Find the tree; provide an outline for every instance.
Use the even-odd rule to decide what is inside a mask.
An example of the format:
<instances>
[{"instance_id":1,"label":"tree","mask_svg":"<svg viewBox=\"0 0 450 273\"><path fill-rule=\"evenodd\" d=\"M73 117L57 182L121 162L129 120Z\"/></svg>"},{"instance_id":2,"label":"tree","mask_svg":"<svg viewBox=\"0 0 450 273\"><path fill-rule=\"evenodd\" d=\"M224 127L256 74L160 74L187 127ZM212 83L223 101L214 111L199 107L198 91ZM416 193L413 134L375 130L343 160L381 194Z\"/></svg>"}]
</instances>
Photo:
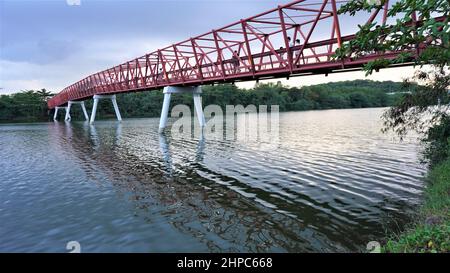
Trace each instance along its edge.
<instances>
[{"instance_id":1,"label":"tree","mask_svg":"<svg viewBox=\"0 0 450 273\"><path fill-rule=\"evenodd\" d=\"M8 95L0 95L0 122L11 121L35 121L48 120L47 109L47 104L43 97L36 91L30 90Z\"/></svg>"},{"instance_id":2,"label":"tree","mask_svg":"<svg viewBox=\"0 0 450 273\"><path fill-rule=\"evenodd\" d=\"M52 93L48 91L44 88L35 92L37 93L37 94L42 97L43 100L45 101L49 100L47 99L52 96Z\"/></svg>"},{"instance_id":3,"label":"tree","mask_svg":"<svg viewBox=\"0 0 450 273\"><path fill-rule=\"evenodd\" d=\"M449 39L450 27L449 22L450 4L449 0L398 0L387 13L388 18L395 18L395 23L389 24L369 23L360 27L354 40L346 43L336 51L335 58L344 59L377 52L402 52L394 60L378 59L370 62L363 67L367 75L378 69L407 61L413 61L419 68L414 75L405 80L405 86L411 93L407 94L401 99L383 115L385 127L384 131L395 131L402 139L409 131L413 130L425 135L423 139L426 146L425 158L431 163L436 163L450 155L447 148L443 154L432 147L443 147L435 142L443 142L447 147L450 140L450 132L446 123L450 122L448 107L433 107L437 104L447 105L450 101L448 89L450 81L448 67L450 60ZM341 7L338 13L348 13L353 16L359 11L370 11L374 9L379 9L384 5L386 0L377 2L353 0ZM434 154L441 154L440 159L436 160ZM418 84L412 85L415 80ZM444 128L438 132L439 128Z\"/></svg>"},{"instance_id":4,"label":"tree","mask_svg":"<svg viewBox=\"0 0 450 273\"><path fill-rule=\"evenodd\" d=\"M388 12L387 16L396 19L394 24L390 25L386 24L370 23L360 26L355 39L345 44L336 51L336 55L341 58L363 55L368 53L377 52L399 51L403 53L393 60L379 59L368 63L364 68L369 75L374 70L386 67L392 64L413 60L419 65L428 64L432 64L441 69L449 64L450 60L449 43L450 36L449 29L450 2L447 0L398 0ZM353 0L341 7L338 13L348 13L353 16L359 11L372 11L375 9L379 9L385 4L386 0L382 0L377 4L372 1L367 1Z\"/></svg>"}]
</instances>

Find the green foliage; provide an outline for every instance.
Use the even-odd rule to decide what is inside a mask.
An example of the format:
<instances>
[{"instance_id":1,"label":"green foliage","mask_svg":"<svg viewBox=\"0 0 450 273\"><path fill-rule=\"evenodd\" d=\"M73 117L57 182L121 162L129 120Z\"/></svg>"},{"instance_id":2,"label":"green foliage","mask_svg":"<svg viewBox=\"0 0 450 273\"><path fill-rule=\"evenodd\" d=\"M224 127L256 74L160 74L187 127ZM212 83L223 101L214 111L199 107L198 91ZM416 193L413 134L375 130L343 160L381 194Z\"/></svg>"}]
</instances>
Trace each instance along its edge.
<instances>
[{"instance_id":1,"label":"green foliage","mask_svg":"<svg viewBox=\"0 0 450 273\"><path fill-rule=\"evenodd\" d=\"M44 88L45 89L42 89L34 92L37 94L45 101L47 101L52 95L52 93L48 91Z\"/></svg>"},{"instance_id":2,"label":"green foliage","mask_svg":"<svg viewBox=\"0 0 450 273\"><path fill-rule=\"evenodd\" d=\"M446 160L434 168L428 175L428 186L425 191L425 202L418 214L417 220L404 232L398 235L393 235L384 246L382 250L385 252L450 252L450 160Z\"/></svg>"},{"instance_id":3,"label":"green foliage","mask_svg":"<svg viewBox=\"0 0 450 273\"><path fill-rule=\"evenodd\" d=\"M427 132L427 134L424 140L425 147L424 154L424 158L429 162L431 166L434 166L450 157L450 116L445 114L441 118L440 123L436 125L431 127Z\"/></svg>"},{"instance_id":4,"label":"green foliage","mask_svg":"<svg viewBox=\"0 0 450 273\"><path fill-rule=\"evenodd\" d=\"M43 90L37 91L30 90L17 93L10 95L0 95L0 122L6 122L37 121L48 120L47 105L46 100L49 94L44 88Z\"/></svg>"},{"instance_id":5,"label":"green foliage","mask_svg":"<svg viewBox=\"0 0 450 273\"><path fill-rule=\"evenodd\" d=\"M432 170L428 176L428 182L430 186L426 189L425 194L426 201L422 209L423 213L426 215L435 215L440 217L443 219L450 220L450 160L448 159L438 165Z\"/></svg>"},{"instance_id":6,"label":"green foliage","mask_svg":"<svg viewBox=\"0 0 450 273\"><path fill-rule=\"evenodd\" d=\"M447 90L450 80L449 76L439 70L435 71L418 71L414 77L420 84L412 83L406 79L403 87L410 91L391 108L383 114L385 127L384 131L392 130L402 138L410 131L415 131L422 135L427 135L429 129L434 125L438 125L442 122L448 122L442 119L447 115L445 113L446 107L437 108L435 107L439 102L443 105L450 104L450 97Z\"/></svg>"},{"instance_id":7,"label":"green foliage","mask_svg":"<svg viewBox=\"0 0 450 273\"><path fill-rule=\"evenodd\" d=\"M411 78L417 83L410 89L410 93L404 96L392 107L384 113L385 131L393 130L401 137L413 130L423 135L424 153L424 159L431 165L430 182L425 193L426 201L422 209L419 219L414 225L398 236L390 239L382 250L386 252L450 252L450 223L449 219L450 195L450 118L448 114L450 98L449 91L450 76L448 72L448 66L450 61L449 36L450 0L399 0L393 4L387 15L396 21L391 25L372 23L361 26L354 40L346 43L335 53L335 58L345 59L374 53L393 52L407 52L401 54L394 60L379 59L369 63L364 68L367 74L392 64L412 61L423 69L423 65L431 65L432 70L420 70ZM386 1L382 1L380 6L370 5L365 1L353 0L341 7L340 12L354 15L359 11L371 11L375 8L379 8ZM438 21L433 18L441 15L442 21ZM411 79L404 84L408 86Z\"/></svg>"},{"instance_id":8,"label":"green foliage","mask_svg":"<svg viewBox=\"0 0 450 273\"><path fill-rule=\"evenodd\" d=\"M442 252L444 253L450 251L450 223L440 226L431 226L421 225L414 228L396 238L389 240L383 248L383 252L396 253L435 253Z\"/></svg>"},{"instance_id":9,"label":"green foliage","mask_svg":"<svg viewBox=\"0 0 450 273\"><path fill-rule=\"evenodd\" d=\"M410 131L415 131L424 136L423 140L426 147L424 155L426 160L433 164L445 159L447 155L447 139L439 135L434 131L447 127L449 122L446 116L446 107L434 107L438 103L445 105L450 102L450 98L448 90L450 81L448 66L450 60L449 37L449 26L450 4L449 0L400 0L395 2L386 15L395 20L393 24L387 25L377 22L371 22L361 26L354 40L345 43L336 53L335 58L350 58L379 52L403 52L396 59L390 60L381 58L368 63L363 67L367 74L393 64L412 61L421 66L425 64L432 65L432 69L417 71L415 75L405 81L405 85L409 92L383 115L385 127L384 131L392 130L402 138ZM339 12L354 15L359 11L372 11L376 8L380 8L386 1L372 4L367 1L354 0L342 6ZM443 21L434 20L439 16L443 17ZM434 130L428 131L432 126L437 126ZM412 80L415 84L411 85Z\"/></svg>"},{"instance_id":10,"label":"green foliage","mask_svg":"<svg viewBox=\"0 0 450 273\"><path fill-rule=\"evenodd\" d=\"M388 25L383 24L379 22L373 22L360 26L355 39L346 43L336 51L335 58L341 59L357 57L361 55L365 55L377 52L387 52L398 51L403 52L408 49L413 50L418 55L414 59L411 53L405 53L401 54L394 60L380 59L368 63L364 68L369 75L375 70L397 63L401 63L407 61L414 61L417 65L431 64L441 67L448 66L450 61L449 45L450 37L450 28L449 24L450 8L450 2L447 0L399 0L393 4L386 16L396 18L395 23ZM375 3L371 4L372 1L365 1L353 0L344 5L340 8L339 13L347 13L353 16L359 11L374 11L374 9L379 8L384 4L385 0L380 1L379 5ZM445 19L439 22L433 18L437 16L441 16ZM417 24L413 19L416 14Z\"/></svg>"}]
</instances>

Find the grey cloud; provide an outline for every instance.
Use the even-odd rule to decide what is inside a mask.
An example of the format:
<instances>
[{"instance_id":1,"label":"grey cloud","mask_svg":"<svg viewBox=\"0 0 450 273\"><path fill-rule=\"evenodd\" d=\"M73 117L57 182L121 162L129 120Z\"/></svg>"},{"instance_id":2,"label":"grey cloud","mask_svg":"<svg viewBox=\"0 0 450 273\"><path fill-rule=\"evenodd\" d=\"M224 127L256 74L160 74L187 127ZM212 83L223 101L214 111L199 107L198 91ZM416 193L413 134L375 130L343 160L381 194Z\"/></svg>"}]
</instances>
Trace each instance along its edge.
<instances>
[{"instance_id":1,"label":"grey cloud","mask_svg":"<svg viewBox=\"0 0 450 273\"><path fill-rule=\"evenodd\" d=\"M2 48L0 58L4 60L33 63L36 64L48 64L61 61L66 59L80 51L82 48L79 43L72 41L53 39L41 39L35 42L27 42L29 41L17 42L14 44L10 44Z\"/></svg>"}]
</instances>

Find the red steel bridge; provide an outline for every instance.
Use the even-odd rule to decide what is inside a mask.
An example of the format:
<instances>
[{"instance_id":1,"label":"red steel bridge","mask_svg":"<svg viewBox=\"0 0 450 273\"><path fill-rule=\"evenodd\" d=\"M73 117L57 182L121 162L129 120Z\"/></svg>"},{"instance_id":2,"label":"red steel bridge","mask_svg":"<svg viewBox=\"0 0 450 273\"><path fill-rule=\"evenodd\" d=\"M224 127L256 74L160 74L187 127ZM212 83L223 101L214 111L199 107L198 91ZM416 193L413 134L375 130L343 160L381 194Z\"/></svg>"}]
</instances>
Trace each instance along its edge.
<instances>
[{"instance_id":1,"label":"red steel bridge","mask_svg":"<svg viewBox=\"0 0 450 273\"><path fill-rule=\"evenodd\" d=\"M342 15L338 15L337 11L340 6L349 1L331 0L298 0L197 36L152 52L124 63L91 75L67 87L48 101L49 109L65 105L71 101L81 101L96 95L112 95L118 93L154 90L169 86L198 86L208 84L288 77L313 74L323 74L360 68L369 61L380 58L395 58L399 52L373 53L343 60L333 60L332 55L341 44L354 38L357 25L373 22L385 24L389 1L384 6L374 10L371 14L365 14L347 19L345 29L353 28L353 34L342 35Z\"/></svg>"}]
</instances>

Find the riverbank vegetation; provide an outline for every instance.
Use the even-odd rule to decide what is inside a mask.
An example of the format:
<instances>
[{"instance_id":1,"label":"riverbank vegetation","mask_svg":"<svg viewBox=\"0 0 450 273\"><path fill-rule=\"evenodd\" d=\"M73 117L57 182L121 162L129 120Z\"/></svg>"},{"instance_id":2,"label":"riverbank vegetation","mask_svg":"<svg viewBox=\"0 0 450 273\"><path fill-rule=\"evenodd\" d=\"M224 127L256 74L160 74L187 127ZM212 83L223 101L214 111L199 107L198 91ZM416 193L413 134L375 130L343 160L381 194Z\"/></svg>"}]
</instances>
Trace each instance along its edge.
<instances>
[{"instance_id":1,"label":"riverbank vegetation","mask_svg":"<svg viewBox=\"0 0 450 273\"><path fill-rule=\"evenodd\" d=\"M279 105L281 111L294 111L328 109L380 107L392 106L403 94L402 83L388 81L384 82L379 82L364 80L357 80L300 87L287 87L280 84L259 84L251 89L242 89L230 84L210 86L204 86L202 98L204 105L216 104L225 109L225 105L250 105ZM31 90L10 95L0 95L0 122L41 121L48 121L51 117L46 105L48 97L48 92L36 91ZM159 91L148 91L150 92L130 93L117 95L117 100L123 117L158 117L162 108L163 94ZM113 108L108 100L100 101L98 117L103 118L114 117ZM172 97L171 105L185 104L193 108L192 94L177 94ZM71 111L73 119L82 120L83 116L78 106L74 106ZM92 100L86 100L86 106L91 110Z\"/></svg>"},{"instance_id":2,"label":"riverbank vegetation","mask_svg":"<svg viewBox=\"0 0 450 273\"><path fill-rule=\"evenodd\" d=\"M423 204L414 217L414 221L405 228L405 231L399 234L390 234L386 243L382 249L385 252L450 252L450 119L446 105L445 112L438 111L434 109L435 115L440 116L438 123L435 123L425 131L426 134L422 141L425 148L423 154L423 160L429 164L429 172L425 180L426 186Z\"/></svg>"},{"instance_id":3,"label":"riverbank vegetation","mask_svg":"<svg viewBox=\"0 0 450 273\"><path fill-rule=\"evenodd\" d=\"M449 71L450 55L450 2L446 0L421 0L417 1L399 0L394 3L387 13L388 18L395 19L392 24L379 24L370 22L362 26L353 40L344 44L335 54L335 59L344 59L376 52L388 52L397 51L402 52L393 60L379 59L369 62L364 68L367 74L382 68L407 61L415 62L419 69L409 78L408 82L415 82L415 87L384 114L385 131L393 131L402 138L410 131L417 131L422 137L422 143L424 147L423 159L429 166L429 170L423 204L414 219L416 219L403 233L390 235L389 239L382 249L386 252L450 252L450 138L450 75ZM340 8L339 12L353 15L359 11L371 12L382 9L385 1L360 1L354 0L347 3ZM441 20L434 20L437 15L441 16ZM422 23L417 23L414 18ZM414 49L409 51L404 49Z\"/></svg>"},{"instance_id":4,"label":"riverbank vegetation","mask_svg":"<svg viewBox=\"0 0 450 273\"><path fill-rule=\"evenodd\" d=\"M385 252L450 252L450 159L448 159L433 168L429 173L427 179L427 187L424 194L424 201L423 205L418 213L416 220L407 227L403 233L390 235L382 250Z\"/></svg>"}]
</instances>

